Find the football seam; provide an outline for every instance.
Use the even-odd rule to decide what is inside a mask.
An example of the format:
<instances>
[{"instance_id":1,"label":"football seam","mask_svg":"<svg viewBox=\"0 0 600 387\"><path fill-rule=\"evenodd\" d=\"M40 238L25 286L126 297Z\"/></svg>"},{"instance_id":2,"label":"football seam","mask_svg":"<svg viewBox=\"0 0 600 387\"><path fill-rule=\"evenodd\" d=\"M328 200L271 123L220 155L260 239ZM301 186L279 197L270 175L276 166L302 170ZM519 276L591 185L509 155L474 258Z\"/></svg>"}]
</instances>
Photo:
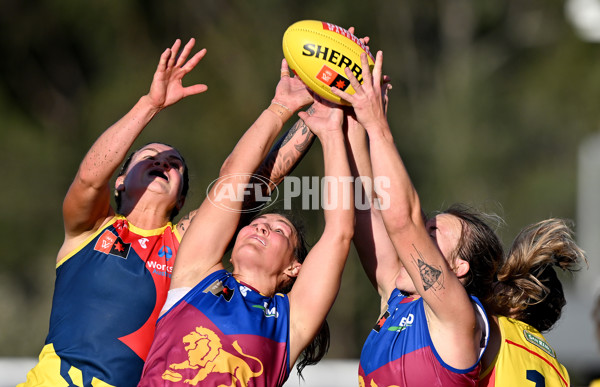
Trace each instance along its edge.
<instances>
[{"instance_id":1,"label":"football seam","mask_svg":"<svg viewBox=\"0 0 600 387\"><path fill-rule=\"evenodd\" d=\"M355 43L350 39L340 34L337 35L342 36L344 40L340 41L335 40L334 37L328 35L322 32L311 29L305 28L297 28L289 31L294 32L299 31L316 34L328 39L329 40L338 43L354 53L360 55L360 53L364 52L368 55L367 51L363 50L357 43ZM346 40L352 43L352 46L350 46L344 41ZM356 50L358 47L359 51Z\"/></svg>"}]
</instances>

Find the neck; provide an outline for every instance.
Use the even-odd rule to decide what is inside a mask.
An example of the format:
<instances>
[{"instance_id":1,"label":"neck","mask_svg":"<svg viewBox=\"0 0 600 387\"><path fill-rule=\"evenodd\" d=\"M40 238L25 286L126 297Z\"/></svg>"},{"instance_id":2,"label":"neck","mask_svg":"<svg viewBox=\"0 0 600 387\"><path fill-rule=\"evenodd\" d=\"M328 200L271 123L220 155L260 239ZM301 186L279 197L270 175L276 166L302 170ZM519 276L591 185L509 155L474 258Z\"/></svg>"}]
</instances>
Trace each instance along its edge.
<instances>
[{"instance_id":1,"label":"neck","mask_svg":"<svg viewBox=\"0 0 600 387\"><path fill-rule=\"evenodd\" d=\"M238 281L251 288L256 291L262 295L266 296L271 297L276 293L277 285L273 278L266 276L262 273L254 273L242 272L238 270L234 269L232 274Z\"/></svg>"},{"instance_id":2,"label":"neck","mask_svg":"<svg viewBox=\"0 0 600 387\"><path fill-rule=\"evenodd\" d=\"M154 211L148 209L142 210L138 209L134 209L130 211L122 211L122 215L126 217L129 222L139 228L143 229L150 230L163 227L169 222L169 217L164 214L158 213Z\"/></svg>"}]
</instances>

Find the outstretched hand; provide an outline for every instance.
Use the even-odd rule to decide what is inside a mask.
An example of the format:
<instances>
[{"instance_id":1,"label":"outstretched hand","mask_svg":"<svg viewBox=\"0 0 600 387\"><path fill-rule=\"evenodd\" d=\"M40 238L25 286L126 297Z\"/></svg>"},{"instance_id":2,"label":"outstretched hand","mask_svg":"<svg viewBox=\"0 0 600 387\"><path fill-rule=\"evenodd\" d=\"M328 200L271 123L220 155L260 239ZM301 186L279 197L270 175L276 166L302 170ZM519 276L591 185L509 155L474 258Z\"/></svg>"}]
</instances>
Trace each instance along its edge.
<instances>
[{"instance_id":1,"label":"outstretched hand","mask_svg":"<svg viewBox=\"0 0 600 387\"><path fill-rule=\"evenodd\" d=\"M207 90L206 84L197 84L186 87L183 86L182 81L183 77L192 70L206 54L206 49L203 49L196 53L191 59L187 60L192 50L196 40L192 38L185 46L179 56L177 55L181 45L181 40L177 39L171 48L167 48L162 54L153 79L148 96L154 106L161 109L169 106L188 96L198 94Z\"/></svg>"},{"instance_id":2,"label":"outstretched hand","mask_svg":"<svg viewBox=\"0 0 600 387\"><path fill-rule=\"evenodd\" d=\"M299 77L291 76L287 61L283 58L281 65L280 80L276 88L275 95L272 101L283 105L293 112L313 102L313 98L305 84L301 81Z\"/></svg>"},{"instance_id":3,"label":"outstretched hand","mask_svg":"<svg viewBox=\"0 0 600 387\"><path fill-rule=\"evenodd\" d=\"M316 136L320 138L325 134L337 131L342 131L343 116L343 110L342 106L325 100L317 96L314 96L313 111L311 115L303 111L298 113L299 116Z\"/></svg>"},{"instance_id":4,"label":"outstretched hand","mask_svg":"<svg viewBox=\"0 0 600 387\"><path fill-rule=\"evenodd\" d=\"M351 95L332 86L332 92L336 95L352 104L358 121L367 129L379 122L386 120L387 90L389 90L389 80L382 75L382 68L383 54L380 50L376 56L375 65L373 69L373 73L370 72L366 53L361 53L361 62L362 68L363 84L360 83L349 68L345 68L345 72L355 92Z\"/></svg>"}]
</instances>

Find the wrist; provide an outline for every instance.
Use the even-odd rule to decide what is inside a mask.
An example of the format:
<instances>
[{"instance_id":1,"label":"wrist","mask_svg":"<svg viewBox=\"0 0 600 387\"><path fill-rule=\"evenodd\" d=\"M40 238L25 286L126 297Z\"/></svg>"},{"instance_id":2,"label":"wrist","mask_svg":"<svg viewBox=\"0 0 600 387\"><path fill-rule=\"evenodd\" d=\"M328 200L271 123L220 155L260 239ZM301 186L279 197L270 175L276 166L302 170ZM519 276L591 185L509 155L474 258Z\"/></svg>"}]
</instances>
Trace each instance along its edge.
<instances>
[{"instance_id":1,"label":"wrist","mask_svg":"<svg viewBox=\"0 0 600 387\"><path fill-rule=\"evenodd\" d=\"M162 106L158 106L154 103L149 95L144 95L139 99L138 104L139 104L151 114L154 115L161 111L163 107Z\"/></svg>"},{"instance_id":2,"label":"wrist","mask_svg":"<svg viewBox=\"0 0 600 387\"><path fill-rule=\"evenodd\" d=\"M287 122L291 117L293 115L294 111L292 110L284 104L274 100L272 100L270 105L267 109L277 116L282 122L283 123Z\"/></svg>"}]
</instances>

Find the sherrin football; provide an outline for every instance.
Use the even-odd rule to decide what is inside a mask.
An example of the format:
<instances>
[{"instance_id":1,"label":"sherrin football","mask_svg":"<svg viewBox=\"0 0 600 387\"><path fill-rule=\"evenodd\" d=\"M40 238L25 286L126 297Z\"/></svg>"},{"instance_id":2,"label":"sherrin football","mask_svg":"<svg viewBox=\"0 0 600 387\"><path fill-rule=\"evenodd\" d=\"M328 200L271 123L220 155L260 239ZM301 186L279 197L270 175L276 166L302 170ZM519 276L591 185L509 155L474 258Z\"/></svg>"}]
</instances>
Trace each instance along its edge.
<instances>
[{"instance_id":1,"label":"sherrin football","mask_svg":"<svg viewBox=\"0 0 600 387\"><path fill-rule=\"evenodd\" d=\"M309 88L322 97L338 104L349 105L330 91L330 87L334 86L350 94L355 92L344 72L345 67L349 67L360 83L363 82L360 56L362 52L367 52L370 72L374 65L374 58L365 45L355 36L343 28L333 24L314 20L303 20L293 24L285 31L282 44L284 56L290 68Z\"/></svg>"}]
</instances>

